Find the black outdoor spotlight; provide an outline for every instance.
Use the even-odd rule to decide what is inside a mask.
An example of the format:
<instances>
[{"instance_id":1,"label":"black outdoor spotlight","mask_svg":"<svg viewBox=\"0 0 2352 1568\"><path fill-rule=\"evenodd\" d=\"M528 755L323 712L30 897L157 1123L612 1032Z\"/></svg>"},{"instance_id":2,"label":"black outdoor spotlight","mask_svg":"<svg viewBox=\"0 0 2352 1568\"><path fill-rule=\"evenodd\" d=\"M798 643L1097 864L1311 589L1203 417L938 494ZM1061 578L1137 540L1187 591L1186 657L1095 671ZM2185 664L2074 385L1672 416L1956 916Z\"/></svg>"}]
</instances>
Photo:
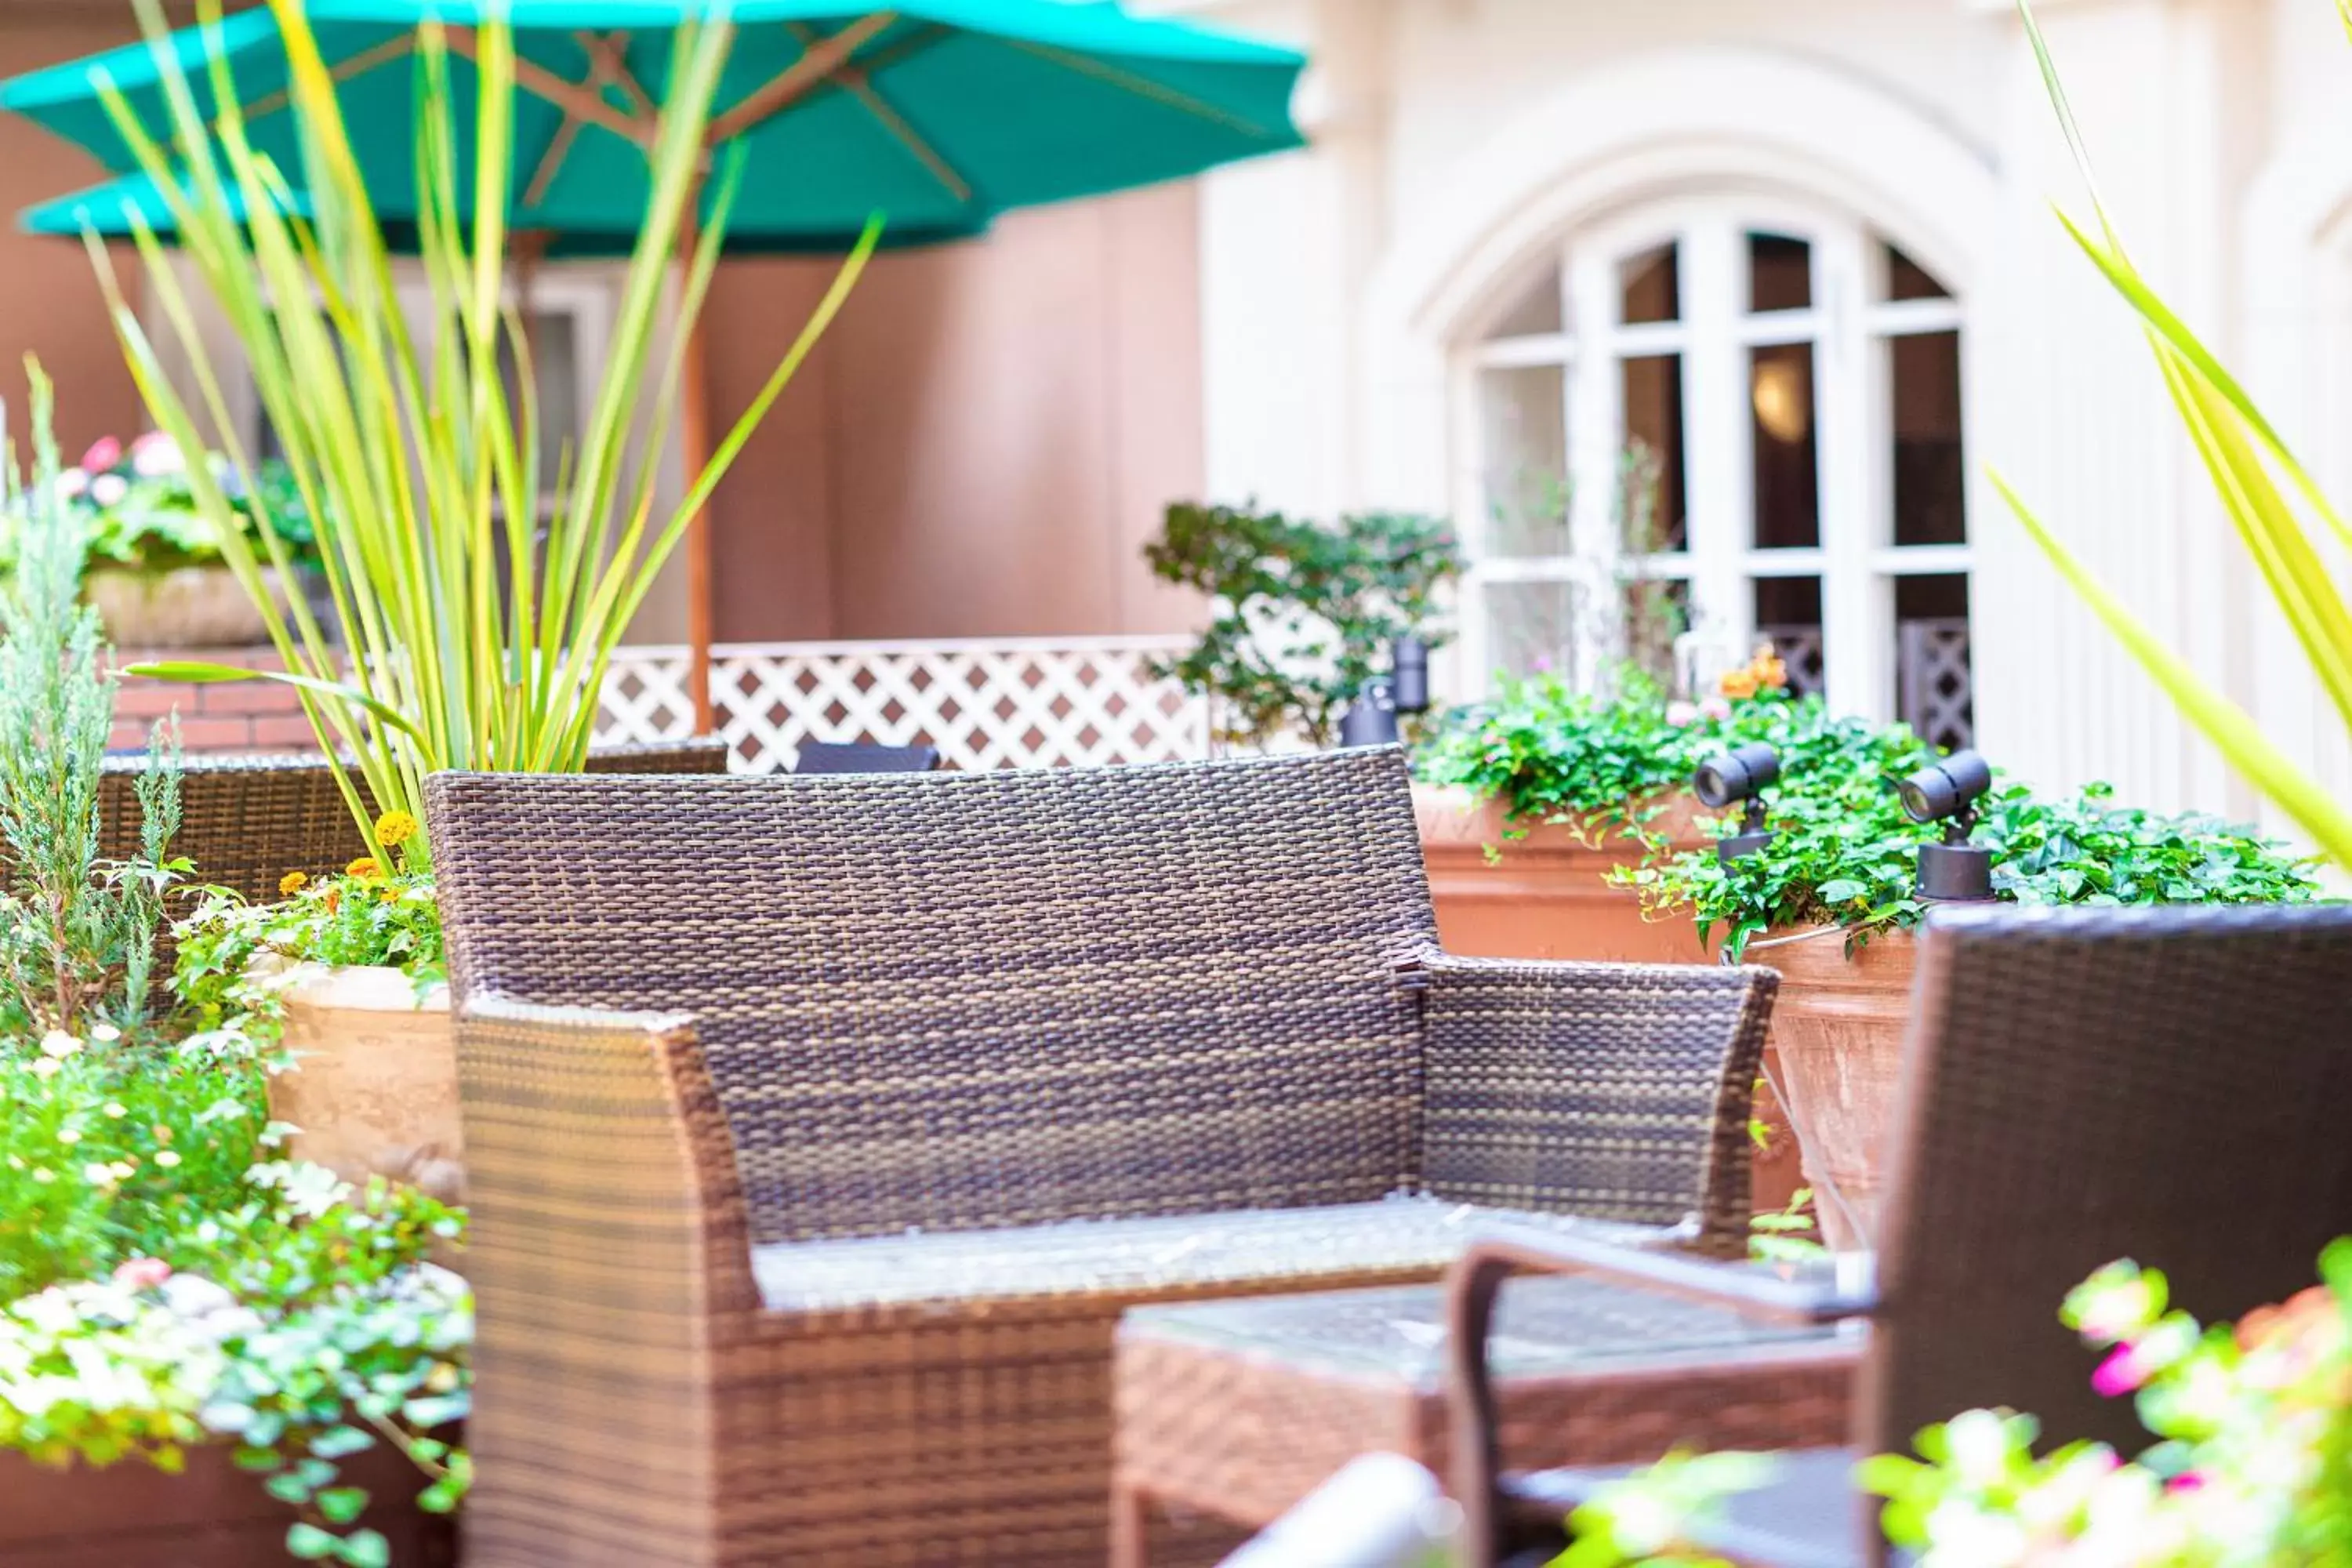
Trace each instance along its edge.
<instances>
[{"instance_id":1,"label":"black outdoor spotlight","mask_svg":"<svg viewBox=\"0 0 2352 1568\"><path fill-rule=\"evenodd\" d=\"M1376 678L1366 682L1340 717L1339 745L1348 748L1400 744L1401 737L1392 687L1388 679Z\"/></svg>"},{"instance_id":2,"label":"black outdoor spotlight","mask_svg":"<svg viewBox=\"0 0 2352 1568\"><path fill-rule=\"evenodd\" d=\"M1991 769L1977 752L1960 751L1912 774L1898 786L1898 798L1906 815L1920 824L1945 823L1945 837L1941 844L1923 844L1918 850L1916 889L1921 900L1940 902L1990 901L1992 851L1968 842L1978 817L1976 804L1991 786Z\"/></svg>"},{"instance_id":3,"label":"black outdoor spotlight","mask_svg":"<svg viewBox=\"0 0 2352 1568\"><path fill-rule=\"evenodd\" d=\"M1408 634L1395 638L1391 648L1392 672L1391 681L1393 710L1402 714L1422 714L1430 709L1428 676L1428 647L1419 637Z\"/></svg>"},{"instance_id":4,"label":"black outdoor spotlight","mask_svg":"<svg viewBox=\"0 0 2352 1568\"><path fill-rule=\"evenodd\" d=\"M1760 790L1778 780L1781 764L1776 749L1765 742L1752 742L1706 762L1694 775L1692 790L1704 805L1719 810L1742 802L1745 808L1740 833L1718 840L1718 858L1727 862L1757 854L1768 846L1774 836L1766 829Z\"/></svg>"}]
</instances>

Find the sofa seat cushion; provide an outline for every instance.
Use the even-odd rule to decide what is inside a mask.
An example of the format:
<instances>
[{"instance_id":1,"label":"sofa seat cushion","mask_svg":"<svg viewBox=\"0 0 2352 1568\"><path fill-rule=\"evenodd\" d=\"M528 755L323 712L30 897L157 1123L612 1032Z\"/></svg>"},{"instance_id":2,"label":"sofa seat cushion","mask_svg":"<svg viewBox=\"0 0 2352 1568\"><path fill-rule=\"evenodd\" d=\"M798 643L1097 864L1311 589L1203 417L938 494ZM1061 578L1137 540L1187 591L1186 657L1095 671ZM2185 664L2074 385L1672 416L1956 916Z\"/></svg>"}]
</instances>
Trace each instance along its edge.
<instances>
[{"instance_id":1,"label":"sofa seat cushion","mask_svg":"<svg viewBox=\"0 0 2352 1568\"><path fill-rule=\"evenodd\" d=\"M1688 1242L1695 1231L1480 1207L1423 1196L1400 1195L1381 1201L1322 1206L1066 1222L1038 1226L766 1245L752 1249L753 1271L765 1306L773 1312L799 1312L1108 1292L1147 1295L1296 1278L1303 1288L1335 1275L1441 1271L1476 1233L1497 1222L1549 1229L1623 1246L1661 1247Z\"/></svg>"}]
</instances>

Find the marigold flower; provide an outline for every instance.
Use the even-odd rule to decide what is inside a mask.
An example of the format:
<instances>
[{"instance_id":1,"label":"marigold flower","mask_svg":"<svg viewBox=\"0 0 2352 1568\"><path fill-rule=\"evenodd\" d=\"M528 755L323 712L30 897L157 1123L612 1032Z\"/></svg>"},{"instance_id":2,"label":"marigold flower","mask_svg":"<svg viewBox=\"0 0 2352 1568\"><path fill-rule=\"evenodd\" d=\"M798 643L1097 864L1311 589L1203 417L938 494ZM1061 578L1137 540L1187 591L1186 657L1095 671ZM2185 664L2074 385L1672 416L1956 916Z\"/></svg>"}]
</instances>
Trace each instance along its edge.
<instances>
[{"instance_id":1,"label":"marigold flower","mask_svg":"<svg viewBox=\"0 0 2352 1568\"><path fill-rule=\"evenodd\" d=\"M295 870L287 873L281 879L278 886L281 896L290 897L298 893L308 885L310 879L306 872Z\"/></svg>"},{"instance_id":2,"label":"marigold flower","mask_svg":"<svg viewBox=\"0 0 2352 1568\"><path fill-rule=\"evenodd\" d=\"M351 861L345 868L345 873L352 877L364 879L373 878L381 874L380 863L373 857L361 857Z\"/></svg>"},{"instance_id":3,"label":"marigold flower","mask_svg":"<svg viewBox=\"0 0 2352 1568\"><path fill-rule=\"evenodd\" d=\"M1785 689L1788 683L1788 676L1785 662L1777 656L1768 656L1756 661L1751 667L1751 670L1761 688L1776 690Z\"/></svg>"},{"instance_id":4,"label":"marigold flower","mask_svg":"<svg viewBox=\"0 0 2352 1568\"><path fill-rule=\"evenodd\" d=\"M1726 672L1719 684L1722 695L1732 700L1743 700L1752 698L1758 690L1759 682L1755 671L1748 667Z\"/></svg>"},{"instance_id":5,"label":"marigold flower","mask_svg":"<svg viewBox=\"0 0 2352 1568\"><path fill-rule=\"evenodd\" d=\"M385 847L395 847L414 837L418 827L415 818L405 811L393 810L385 813L377 819L374 830L376 843Z\"/></svg>"}]
</instances>

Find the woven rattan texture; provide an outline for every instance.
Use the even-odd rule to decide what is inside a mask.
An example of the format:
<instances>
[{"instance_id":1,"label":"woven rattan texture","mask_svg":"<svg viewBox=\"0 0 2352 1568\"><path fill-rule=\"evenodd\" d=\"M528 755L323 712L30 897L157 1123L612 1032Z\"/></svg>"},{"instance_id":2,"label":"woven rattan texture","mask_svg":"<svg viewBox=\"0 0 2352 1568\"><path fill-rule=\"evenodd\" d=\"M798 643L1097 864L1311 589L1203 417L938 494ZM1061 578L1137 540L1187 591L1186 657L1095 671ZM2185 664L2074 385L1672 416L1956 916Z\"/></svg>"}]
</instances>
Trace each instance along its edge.
<instances>
[{"instance_id":1,"label":"woven rattan texture","mask_svg":"<svg viewBox=\"0 0 2352 1568\"><path fill-rule=\"evenodd\" d=\"M203 756L185 757L181 763L183 823L172 852L193 860L198 882L230 888L252 901L275 900L282 877L298 868L313 875L340 867L363 851L358 827L328 765L317 755ZM590 770L598 773L709 773L725 772L728 753L724 742L710 740L598 749L591 754ZM124 859L138 853L141 819L135 784L147 765L144 757L112 757L106 761L100 796L101 855Z\"/></svg>"},{"instance_id":2,"label":"woven rattan texture","mask_svg":"<svg viewBox=\"0 0 2352 1568\"><path fill-rule=\"evenodd\" d=\"M1182 1273L1090 1284L1013 1276L1024 1249L1007 1237L1003 1289L976 1300L919 1290L793 1311L758 1310L747 1236L781 1300L793 1295L789 1242L1007 1226L1369 1203L1420 1183L1426 1014L1438 963L1401 759L1364 752L1268 762L923 777L602 780L441 775L429 802L458 1001L481 1351L467 1542L472 1568L830 1563L1097 1567L1108 1545L1110 1337L1120 1312L1138 1303L1427 1279L1428 1263L1376 1268L1301 1246L1244 1279ZM1692 1035L1662 1047L1688 1071L1675 1103L1711 1095L1743 1047L1735 1009L1708 1051ZM1696 1187L1656 1207L1669 1220L1718 1206ZM1546 1193L1640 1184L1539 1173ZM1526 1071L1555 1074L1573 1057L1519 1051ZM589 1006L659 1010L655 1022L579 1011ZM1713 995L1726 981L1696 967L1692 982ZM1475 1053L1475 1019L1449 1025Z\"/></svg>"},{"instance_id":3,"label":"woven rattan texture","mask_svg":"<svg viewBox=\"0 0 2352 1568\"><path fill-rule=\"evenodd\" d=\"M1121 1327L1115 1353L1117 1474L1120 1487L1255 1527L1270 1522L1354 1458L1375 1450L1402 1453L1445 1475L1449 1437L1441 1373L1443 1297L1435 1286L1139 1311ZM1840 1442L1847 1436L1855 1347L1825 1331L1746 1327L1730 1310L1645 1298L1641 1291L1580 1280L1525 1281L1507 1291L1496 1337L1504 1456L1514 1468L1638 1463L1674 1449L1773 1448Z\"/></svg>"},{"instance_id":4,"label":"woven rattan texture","mask_svg":"<svg viewBox=\"0 0 2352 1568\"><path fill-rule=\"evenodd\" d=\"M1401 757L1361 752L1312 760L952 775L603 781L446 775L434 781L433 826L458 997L484 991L547 1003L690 1011L730 1119L759 1241L1377 1199L1410 1180L1417 1163L1421 1055L1419 1000L1395 974L1430 938L1430 915Z\"/></svg>"},{"instance_id":5,"label":"woven rattan texture","mask_svg":"<svg viewBox=\"0 0 2352 1568\"><path fill-rule=\"evenodd\" d=\"M1635 1221L1669 1222L1685 1210L1694 1192L1707 1194L1706 1232L1742 1245L1749 1214L1748 1112L1778 979L1769 973L1671 966L1547 963L1440 958L1430 963L1427 1044L1427 1181L1433 1192L1467 1202L1509 1206L1540 1205Z\"/></svg>"},{"instance_id":6,"label":"woven rattan texture","mask_svg":"<svg viewBox=\"0 0 2352 1568\"><path fill-rule=\"evenodd\" d=\"M2163 1268L2183 1306L2210 1320L2283 1298L2311 1283L2319 1247L2352 1226L2352 907L2062 911L1988 910L1942 915L1926 941L1906 1069L1911 1123L1893 1130L1881 1334L1883 1404L1860 1440L1874 1451L1902 1445L1919 1426L1963 1408L2003 1404L2034 1411L2053 1436L2141 1440L2128 1401L2100 1400L2089 1389L2090 1357L2053 1317L2057 1301L2090 1271L2120 1256Z\"/></svg>"}]
</instances>

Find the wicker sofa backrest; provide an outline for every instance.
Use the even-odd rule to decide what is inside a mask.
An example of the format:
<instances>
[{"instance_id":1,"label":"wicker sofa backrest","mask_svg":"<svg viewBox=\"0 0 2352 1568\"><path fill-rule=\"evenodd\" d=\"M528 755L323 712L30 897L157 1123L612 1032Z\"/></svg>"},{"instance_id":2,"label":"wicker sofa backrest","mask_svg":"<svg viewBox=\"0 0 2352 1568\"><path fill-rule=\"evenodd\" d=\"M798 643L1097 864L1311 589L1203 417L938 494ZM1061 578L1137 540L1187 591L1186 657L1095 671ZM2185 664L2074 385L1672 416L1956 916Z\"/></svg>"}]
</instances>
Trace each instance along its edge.
<instances>
[{"instance_id":1,"label":"wicker sofa backrest","mask_svg":"<svg viewBox=\"0 0 2352 1568\"><path fill-rule=\"evenodd\" d=\"M2055 1317L2066 1291L2105 1263L2125 1257L2164 1270L2181 1306L2210 1321L2311 1285L2320 1247L2352 1228L2352 906L2022 910L2011 907L1939 914L1924 941L1900 1113L1886 1143L1892 1156L1880 1279L1887 1308L1875 1335L1863 1441L1870 1451L1906 1451L1913 1432L1966 1408L1999 1405L2034 1412L2052 1443L2086 1436L2143 1446L2129 1400L2100 1399L2088 1384L2096 1360Z\"/></svg>"},{"instance_id":2,"label":"wicker sofa backrest","mask_svg":"<svg viewBox=\"0 0 2352 1568\"><path fill-rule=\"evenodd\" d=\"M536 1004L691 1013L732 1131L757 1241L1375 1199L1414 1176L1420 1068L1418 1007L1397 973L1431 938L1431 917L1401 754L1360 752L1276 760L990 773L596 781L444 773L429 783L431 823L458 1005L483 992Z\"/></svg>"},{"instance_id":3,"label":"wicker sofa backrest","mask_svg":"<svg viewBox=\"0 0 2352 1568\"><path fill-rule=\"evenodd\" d=\"M361 852L359 832L330 768L316 752L277 755L194 755L182 759L183 826L172 851L193 861L198 882L230 888L255 902L277 899L280 879L292 869L315 874L343 865ZM712 739L596 748L588 765L595 773L723 773L730 752L725 741ZM101 853L109 858L127 858L138 853L142 820L135 787L147 764L144 755L107 758L100 795Z\"/></svg>"}]
</instances>

